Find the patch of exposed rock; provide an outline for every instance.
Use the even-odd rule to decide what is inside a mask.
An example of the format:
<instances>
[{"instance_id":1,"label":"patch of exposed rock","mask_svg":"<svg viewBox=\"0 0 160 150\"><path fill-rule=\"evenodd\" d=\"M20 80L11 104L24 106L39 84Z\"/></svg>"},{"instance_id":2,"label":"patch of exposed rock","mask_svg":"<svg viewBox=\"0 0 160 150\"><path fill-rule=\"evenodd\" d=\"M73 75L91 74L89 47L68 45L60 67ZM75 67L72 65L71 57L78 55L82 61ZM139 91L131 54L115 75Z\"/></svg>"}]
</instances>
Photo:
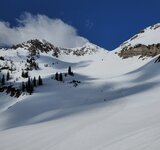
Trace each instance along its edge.
<instances>
[{"instance_id":1,"label":"patch of exposed rock","mask_svg":"<svg viewBox=\"0 0 160 150\"><path fill-rule=\"evenodd\" d=\"M160 43L156 44L154 44L146 46L146 45L139 44L133 47L127 47L127 46L122 49L118 54L118 55L124 59L127 58L135 56L145 57L145 56L149 57L153 57L159 54L160 54Z\"/></svg>"},{"instance_id":2,"label":"patch of exposed rock","mask_svg":"<svg viewBox=\"0 0 160 150\"><path fill-rule=\"evenodd\" d=\"M60 53L60 49L54 46L50 43L46 41L45 40L41 41L37 39L33 39L35 40L30 40L21 44L13 45L12 48L13 49L23 48L30 51L31 55L33 56L39 53L39 51L43 53L43 52L47 52L46 53L51 51L53 52L53 56L58 57L58 56Z\"/></svg>"},{"instance_id":3,"label":"patch of exposed rock","mask_svg":"<svg viewBox=\"0 0 160 150\"><path fill-rule=\"evenodd\" d=\"M96 47L95 48L91 47L84 46L80 48L68 49L61 48L62 51L63 49L63 53L66 55L70 55L71 54L77 56L82 56L87 55L85 54L91 55L99 51L97 50L100 48Z\"/></svg>"},{"instance_id":4,"label":"patch of exposed rock","mask_svg":"<svg viewBox=\"0 0 160 150\"><path fill-rule=\"evenodd\" d=\"M97 52L100 48L97 46L92 44L84 45L83 47L75 48L64 48L56 47L50 43L44 40L40 41L42 40L35 39L34 40L30 40L26 42L20 44L14 45L10 48L17 50L15 49L22 48L23 48L29 51L31 56L35 56L36 55L40 53L38 52L46 52L44 53L52 52L52 55L56 57L58 57L58 56L63 54L64 55L69 55L82 56L87 55L85 54L91 55Z\"/></svg>"}]
</instances>

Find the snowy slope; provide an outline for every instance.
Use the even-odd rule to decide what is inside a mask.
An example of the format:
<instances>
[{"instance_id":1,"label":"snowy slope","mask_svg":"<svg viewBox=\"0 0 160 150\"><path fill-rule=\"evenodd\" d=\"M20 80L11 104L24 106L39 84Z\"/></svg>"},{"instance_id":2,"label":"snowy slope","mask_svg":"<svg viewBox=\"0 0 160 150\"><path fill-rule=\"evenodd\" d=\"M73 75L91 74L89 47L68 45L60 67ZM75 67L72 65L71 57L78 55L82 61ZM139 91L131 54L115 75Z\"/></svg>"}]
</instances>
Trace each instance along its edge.
<instances>
[{"instance_id":1,"label":"snowy slope","mask_svg":"<svg viewBox=\"0 0 160 150\"><path fill-rule=\"evenodd\" d=\"M160 43L160 23L158 23L152 26L148 27L145 29L141 31L139 31L141 32L137 34L125 42L120 46L125 47L125 46L129 47L132 47L138 44L149 45L156 44Z\"/></svg>"},{"instance_id":2,"label":"snowy slope","mask_svg":"<svg viewBox=\"0 0 160 150\"><path fill-rule=\"evenodd\" d=\"M154 63L157 58L137 59L138 57L123 59L118 56L115 51L109 52L92 44L88 43L81 48L72 49L68 56L64 51L58 58L52 55L52 51L47 52L40 52L36 60L39 65L40 69L29 71L29 75L32 77L41 75L43 79L44 85L36 88L32 95L26 94L17 98L10 97L4 93L0 93L0 149L5 150L17 150L21 149L30 150L65 150L124 150L134 149L139 150L145 149L150 150L159 150L160 146L160 111L159 107L160 103L159 99L160 83L160 71L159 69L160 63ZM10 81L14 81L17 86L23 81L28 80L21 77L21 71L25 66L25 62L29 55L29 51L22 47L14 50L0 50L0 54L7 60L8 65L11 65L9 60L13 60L14 66L17 70L11 74L12 78ZM55 72L60 72L65 73L68 69L70 65L75 75L64 77L64 82L60 82L53 79ZM82 50L89 51L82 56L73 55L73 51ZM77 79L80 83L76 87L70 82ZM2 66L5 62L0 59L0 63ZM2 73L8 72L4 69Z\"/></svg>"},{"instance_id":3,"label":"snowy slope","mask_svg":"<svg viewBox=\"0 0 160 150\"><path fill-rule=\"evenodd\" d=\"M156 69L160 64L154 64L154 60L148 60L144 61L140 60L131 67L127 67L117 71L117 69L123 66L131 64L136 60L130 60L130 63L124 62L117 56L113 56L117 62L116 67L110 70L110 75L105 74L102 80L101 75L97 74L93 77L92 72L89 77L89 71L76 77L82 80L83 84L75 88L67 84L61 83L57 83L46 77L45 86L36 90L36 93L31 96L27 96L20 100L10 108L2 111L1 115L2 121L1 119L0 148L6 150L10 149L14 150L23 148L27 150L38 149L54 149L58 150L63 149L75 149L79 150L84 149L94 149L99 150L112 149L110 150L119 149L151 149L158 149L160 141L159 134L160 130L159 125L160 116L159 105L160 104L159 97L160 83L159 85L160 75L159 77L160 71ZM103 67L109 67L111 62L107 63L107 58L109 59L112 56L108 56L102 63ZM114 78L109 77L113 72ZM93 66L92 65L87 66L88 69ZM81 72L81 67L77 71ZM136 70L131 73L130 70Z\"/></svg>"}]
</instances>

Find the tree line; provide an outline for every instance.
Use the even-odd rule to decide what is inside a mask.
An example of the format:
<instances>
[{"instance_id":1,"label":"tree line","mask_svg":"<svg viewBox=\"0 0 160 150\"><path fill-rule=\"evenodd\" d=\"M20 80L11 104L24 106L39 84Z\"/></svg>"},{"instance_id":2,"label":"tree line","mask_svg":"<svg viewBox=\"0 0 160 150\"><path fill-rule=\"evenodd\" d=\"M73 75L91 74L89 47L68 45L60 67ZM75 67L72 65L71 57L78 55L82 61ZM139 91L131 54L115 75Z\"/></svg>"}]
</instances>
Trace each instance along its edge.
<instances>
[{"instance_id":1,"label":"tree line","mask_svg":"<svg viewBox=\"0 0 160 150\"><path fill-rule=\"evenodd\" d=\"M63 81L63 74L61 73L56 72L55 75L55 80L59 81ZM72 71L71 66L68 67L68 72L64 74L65 76L70 75L70 76L74 76L74 73Z\"/></svg>"},{"instance_id":2,"label":"tree line","mask_svg":"<svg viewBox=\"0 0 160 150\"><path fill-rule=\"evenodd\" d=\"M43 85L43 81L40 75L39 76L37 80L35 76L33 79L29 77L28 76L28 80L25 84L25 82L22 82L22 92L27 92L31 95L33 92L35 87Z\"/></svg>"},{"instance_id":3,"label":"tree line","mask_svg":"<svg viewBox=\"0 0 160 150\"><path fill-rule=\"evenodd\" d=\"M9 71L8 71L6 76L5 77L4 73L0 79L0 82L2 86L5 85L6 81L10 80L10 75Z\"/></svg>"},{"instance_id":4,"label":"tree line","mask_svg":"<svg viewBox=\"0 0 160 150\"><path fill-rule=\"evenodd\" d=\"M27 82L22 82L20 87L18 89L14 87L14 86L10 84L11 85L7 85L6 81L7 82L9 79L10 81L10 75L9 70L6 75L3 74L1 79L0 77L0 92L2 92L6 91L7 94L11 93L9 94L12 96L18 97L24 92L26 92L30 94L30 96L33 92L35 87L43 85L43 81L40 75L39 76L36 80L36 77L33 78L33 79L28 76L28 78Z\"/></svg>"}]
</instances>

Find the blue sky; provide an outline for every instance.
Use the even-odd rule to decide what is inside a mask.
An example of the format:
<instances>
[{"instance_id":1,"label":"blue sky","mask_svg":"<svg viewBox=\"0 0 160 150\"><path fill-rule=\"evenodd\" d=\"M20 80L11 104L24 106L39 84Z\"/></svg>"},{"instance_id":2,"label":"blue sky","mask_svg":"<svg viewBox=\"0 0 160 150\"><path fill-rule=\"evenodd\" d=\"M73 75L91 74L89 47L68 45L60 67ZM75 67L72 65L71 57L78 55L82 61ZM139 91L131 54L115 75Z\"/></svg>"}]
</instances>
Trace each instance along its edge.
<instances>
[{"instance_id":1,"label":"blue sky","mask_svg":"<svg viewBox=\"0 0 160 150\"><path fill-rule=\"evenodd\" d=\"M100 46L110 50L115 48L119 46L123 42L138 32L142 29L146 27L154 24L160 22L160 0L154 0L151 1L147 0L118 0L59 0L0 0L1 5L0 10L0 20L6 21L10 22L11 26L16 26L17 24L15 18L19 18L20 15L25 12L28 12L34 15L39 14L43 14L51 18L60 18L61 20L77 29L78 35L82 36L86 38L90 41Z\"/></svg>"}]
</instances>

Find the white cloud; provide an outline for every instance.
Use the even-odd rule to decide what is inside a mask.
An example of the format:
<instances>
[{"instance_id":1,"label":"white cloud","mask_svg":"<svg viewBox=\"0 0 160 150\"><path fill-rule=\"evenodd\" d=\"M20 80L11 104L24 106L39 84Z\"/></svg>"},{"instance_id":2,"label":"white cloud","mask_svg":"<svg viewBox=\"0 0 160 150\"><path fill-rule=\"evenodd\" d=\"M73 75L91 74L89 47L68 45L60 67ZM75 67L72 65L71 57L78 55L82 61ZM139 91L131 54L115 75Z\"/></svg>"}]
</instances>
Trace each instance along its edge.
<instances>
[{"instance_id":1,"label":"white cloud","mask_svg":"<svg viewBox=\"0 0 160 150\"><path fill-rule=\"evenodd\" d=\"M21 19L17 19L18 25L15 27L10 27L10 23L0 21L0 46L4 45L9 46L11 45L20 43L28 40L37 38L38 39L44 39L50 42L56 46L66 47L70 48L84 45L88 40L82 37L77 35L77 32L75 28L63 22L62 20L58 19L51 19L44 15L31 15L30 13L26 13L19 18Z\"/></svg>"}]
</instances>

